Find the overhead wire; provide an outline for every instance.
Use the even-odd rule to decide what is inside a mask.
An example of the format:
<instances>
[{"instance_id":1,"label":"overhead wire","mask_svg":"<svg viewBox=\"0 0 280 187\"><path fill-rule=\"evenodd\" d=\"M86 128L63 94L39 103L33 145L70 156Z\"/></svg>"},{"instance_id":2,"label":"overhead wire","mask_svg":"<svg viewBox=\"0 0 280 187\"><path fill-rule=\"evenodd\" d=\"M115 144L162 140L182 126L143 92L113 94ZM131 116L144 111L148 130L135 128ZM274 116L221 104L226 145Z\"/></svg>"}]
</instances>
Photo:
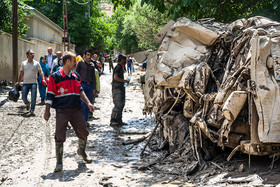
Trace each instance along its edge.
<instances>
[{"instance_id":1,"label":"overhead wire","mask_svg":"<svg viewBox=\"0 0 280 187\"><path fill-rule=\"evenodd\" d=\"M78 2L75 0L73 0L74 2L80 5L87 5L87 4L91 2L89 1L85 3L82 3Z\"/></svg>"},{"instance_id":2,"label":"overhead wire","mask_svg":"<svg viewBox=\"0 0 280 187\"><path fill-rule=\"evenodd\" d=\"M86 1L88 2L82 3L78 2L75 0L73 0L74 2L80 5L87 5L88 7L88 14L87 12L86 17L88 17L89 19L90 15L90 0Z\"/></svg>"}]
</instances>

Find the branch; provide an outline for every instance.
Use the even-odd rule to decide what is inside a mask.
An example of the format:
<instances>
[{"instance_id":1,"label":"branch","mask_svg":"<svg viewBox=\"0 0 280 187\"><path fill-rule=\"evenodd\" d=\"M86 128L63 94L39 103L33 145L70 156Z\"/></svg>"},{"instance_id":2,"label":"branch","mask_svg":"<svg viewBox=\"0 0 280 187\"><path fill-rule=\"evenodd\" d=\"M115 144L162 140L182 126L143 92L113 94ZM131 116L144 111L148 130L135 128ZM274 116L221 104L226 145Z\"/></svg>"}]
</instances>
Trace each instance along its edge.
<instances>
[{"instance_id":1,"label":"branch","mask_svg":"<svg viewBox=\"0 0 280 187\"><path fill-rule=\"evenodd\" d=\"M254 1L254 0L246 6L241 9L236 13L234 14L237 15L238 15L243 12L245 12L243 11L254 5L255 4L257 4L257 1ZM235 19L238 17L236 15Z\"/></svg>"},{"instance_id":2,"label":"branch","mask_svg":"<svg viewBox=\"0 0 280 187\"><path fill-rule=\"evenodd\" d=\"M214 5L211 5L205 6L209 8L218 7L224 5L230 1L228 0L224 0L222 3Z\"/></svg>"},{"instance_id":3,"label":"branch","mask_svg":"<svg viewBox=\"0 0 280 187\"><path fill-rule=\"evenodd\" d=\"M141 134L139 135L143 134L147 134L149 132L145 132L141 131L143 132L139 131L120 131L119 134L132 135L137 135Z\"/></svg>"},{"instance_id":4,"label":"branch","mask_svg":"<svg viewBox=\"0 0 280 187\"><path fill-rule=\"evenodd\" d=\"M163 25L163 24L158 22L158 20L150 17L146 14L144 14L140 11L138 12L140 16L142 16L146 18L152 22L157 24L158 25Z\"/></svg>"},{"instance_id":5,"label":"branch","mask_svg":"<svg viewBox=\"0 0 280 187\"><path fill-rule=\"evenodd\" d=\"M174 5L176 3L171 1L169 1L171 0L166 0L167 3Z\"/></svg>"},{"instance_id":6,"label":"branch","mask_svg":"<svg viewBox=\"0 0 280 187\"><path fill-rule=\"evenodd\" d=\"M145 135L137 139L128 140L124 142L122 142L122 145L136 144L142 142L143 141L151 135L151 131L150 133L148 133Z\"/></svg>"},{"instance_id":7,"label":"branch","mask_svg":"<svg viewBox=\"0 0 280 187\"><path fill-rule=\"evenodd\" d=\"M140 156L143 156L145 150L151 139L153 135L156 131L157 128L159 124L159 122L157 122L152 131L150 135L148 136L150 136L143 149L140 154Z\"/></svg>"}]
</instances>

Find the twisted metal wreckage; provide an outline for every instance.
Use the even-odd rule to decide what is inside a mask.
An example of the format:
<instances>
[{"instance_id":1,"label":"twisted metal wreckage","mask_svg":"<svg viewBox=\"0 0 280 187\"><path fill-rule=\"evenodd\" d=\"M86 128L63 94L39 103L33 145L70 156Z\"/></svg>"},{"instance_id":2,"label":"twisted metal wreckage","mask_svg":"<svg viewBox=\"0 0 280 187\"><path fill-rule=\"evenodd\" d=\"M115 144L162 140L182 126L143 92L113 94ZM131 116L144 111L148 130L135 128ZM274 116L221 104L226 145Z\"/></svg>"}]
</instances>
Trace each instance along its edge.
<instances>
[{"instance_id":1,"label":"twisted metal wreckage","mask_svg":"<svg viewBox=\"0 0 280 187\"><path fill-rule=\"evenodd\" d=\"M214 22L210 18L193 22L186 18L179 18L177 22L171 21L160 31L156 38L161 44L157 53L148 58L148 68L146 73L144 90L145 102L144 113L155 113L155 118L160 127L158 137L159 147L168 142L170 153L182 147L185 141L190 141L194 156L201 162L200 146L207 153L203 143L208 140L221 147L227 146L234 149L227 159L229 160L237 149L249 155L263 155L276 154L280 152L280 103L277 67L280 61L280 23L276 22L264 17L257 16L247 19L240 19L228 25Z\"/></svg>"}]
</instances>

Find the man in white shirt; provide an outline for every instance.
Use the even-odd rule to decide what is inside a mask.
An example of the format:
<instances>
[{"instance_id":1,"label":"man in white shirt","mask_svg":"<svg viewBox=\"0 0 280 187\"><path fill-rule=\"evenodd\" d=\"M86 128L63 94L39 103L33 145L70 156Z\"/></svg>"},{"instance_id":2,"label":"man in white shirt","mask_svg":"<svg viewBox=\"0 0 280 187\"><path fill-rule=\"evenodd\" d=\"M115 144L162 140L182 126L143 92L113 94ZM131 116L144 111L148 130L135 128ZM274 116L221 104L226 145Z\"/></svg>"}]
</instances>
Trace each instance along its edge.
<instances>
[{"instance_id":1,"label":"man in white shirt","mask_svg":"<svg viewBox=\"0 0 280 187\"><path fill-rule=\"evenodd\" d=\"M30 109L30 114L34 116L34 111L36 102L37 90L37 74L39 73L42 78L42 83L46 85L47 84L45 80L43 71L42 70L41 66L38 62L34 60L34 52L31 50L26 51L27 59L21 63L20 74L18 80L18 82L14 85L18 86L23 78L22 94L22 98L26 106L27 111L28 110ZM30 107L30 102L27 98L27 96L30 89L31 91L31 110Z\"/></svg>"},{"instance_id":2,"label":"man in white shirt","mask_svg":"<svg viewBox=\"0 0 280 187\"><path fill-rule=\"evenodd\" d=\"M50 71L51 74L56 71L53 69L58 65L58 61L60 60L62 56L62 52L60 51L58 51L56 52L57 58L54 59L51 67L48 68L52 69Z\"/></svg>"},{"instance_id":3,"label":"man in white shirt","mask_svg":"<svg viewBox=\"0 0 280 187\"><path fill-rule=\"evenodd\" d=\"M52 48L50 47L47 49L48 53L49 54L45 55L46 62L48 63L48 66L51 72L51 68L53 64L53 61L58 57L56 55L52 54Z\"/></svg>"}]
</instances>

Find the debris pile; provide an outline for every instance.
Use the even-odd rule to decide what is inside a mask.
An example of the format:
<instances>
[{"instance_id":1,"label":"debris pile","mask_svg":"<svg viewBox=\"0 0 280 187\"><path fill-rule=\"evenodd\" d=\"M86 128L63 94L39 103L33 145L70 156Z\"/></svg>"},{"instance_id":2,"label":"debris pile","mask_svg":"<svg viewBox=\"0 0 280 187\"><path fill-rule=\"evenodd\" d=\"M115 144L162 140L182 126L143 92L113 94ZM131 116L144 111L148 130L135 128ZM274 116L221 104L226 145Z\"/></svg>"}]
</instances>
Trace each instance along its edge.
<instances>
[{"instance_id":1,"label":"debris pile","mask_svg":"<svg viewBox=\"0 0 280 187\"><path fill-rule=\"evenodd\" d=\"M280 53L280 23L276 22L264 17L257 16L247 19L238 20L230 24L215 23L210 18L193 22L186 18L180 18L175 22L171 21L160 31L156 38L161 44L156 54L148 59L148 66L145 78L145 85L144 89L145 103L144 112L148 114L154 113L156 121L159 125L157 142L159 149L168 145L169 153L181 150L180 154L192 154L200 164L211 155L211 147L218 146L222 148L229 147L233 149L232 153L228 156L228 160L233 156L234 152L238 150L250 155L263 155L276 154L280 152L280 102L278 80L278 68Z\"/></svg>"}]
</instances>

